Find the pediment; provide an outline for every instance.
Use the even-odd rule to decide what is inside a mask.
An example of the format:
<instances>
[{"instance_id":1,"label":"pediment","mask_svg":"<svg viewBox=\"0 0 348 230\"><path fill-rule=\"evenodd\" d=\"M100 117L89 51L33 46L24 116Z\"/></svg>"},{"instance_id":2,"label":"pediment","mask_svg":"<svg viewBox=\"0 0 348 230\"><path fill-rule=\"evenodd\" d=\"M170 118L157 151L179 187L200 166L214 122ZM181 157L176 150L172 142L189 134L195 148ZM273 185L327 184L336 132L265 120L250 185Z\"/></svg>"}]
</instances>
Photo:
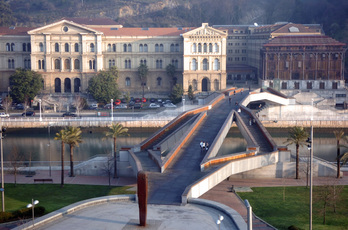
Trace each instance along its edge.
<instances>
[{"instance_id":1,"label":"pediment","mask_svg":"<svg viewBox=\"0 0 348 230\"><path fill-rule=\"evenodd\" d=\"M31 35L38 34L68 34L66 35L73 34L87 33L98 34L102 34L102 32L95 30L79 24L70 21L64 20L62 20L55 23L49 24L42 27L37 28L28 32L28 34L33 34Z\"/></svg>"},{"instance_id":2,"label":"pediment","mask_svg":"<svg viewBox=\"0 0 348 230\"><path fill-rule=\"evenodd\" d=\"M184 37L193 36L226 36L228 35L224 32L208 26L208 23L202 23L202 26L197 28L193 30L183 34Z\"/></svg>"}]
</instances>

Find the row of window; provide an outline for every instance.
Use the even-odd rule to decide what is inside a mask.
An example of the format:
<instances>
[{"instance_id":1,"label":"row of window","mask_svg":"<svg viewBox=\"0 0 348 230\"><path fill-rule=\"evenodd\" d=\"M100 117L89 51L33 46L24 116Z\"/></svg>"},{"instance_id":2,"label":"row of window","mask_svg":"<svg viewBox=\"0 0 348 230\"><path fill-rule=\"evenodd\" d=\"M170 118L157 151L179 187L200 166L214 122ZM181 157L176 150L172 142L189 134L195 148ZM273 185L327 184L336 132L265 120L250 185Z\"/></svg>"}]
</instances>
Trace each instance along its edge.
<instances>
[{"instance_id":1,"label":"row of window","mask_svg":"<svg viewBox=\"0 0 348 230\"><path fill-rule=\"evenodd\" d=\"M15 44L13 43L6 43L6 51L10 52L14 52L15 50ZM22 46L22 51L25 52L30 52L31 50L31 44L29 43L23 43Z\"/></svg>"},{"instance_id":2,"label":"row of window","mask_svg":"<svg viewBox=\"0 0 348 230\"><path fill-rule=\"evenodd\" d=\"M128 77L126 77L125 81L125 85L128 87L132 86L131 85L131 79ZM156 79L157 85L157 86L161 86L162 84L162 79L163 78L159 77Z\"/></svg>"},{"instance_id":3,"label":"row of window","mask_svg":"<svg viewBox=\"0 0 348 230\"><path fill-rule=\"evenodd\" d=\"M228 43L227 42L228 46L233 46L233 44L236 46L240 46L240 43ZM246 46L248 44L246 43L241 43L242 46Z\"/></svg>"},{"instance_id":4,"label":"row of window","mask_svg":"<svg viewBox=\"0 0 348 230\"><path fill-rule=\"evenodd\" d=\"M159 59L157 59L156 62L156 69L162 69L163 67L163 60ZM131 61L130 59L126 59L124 62L124 68L127 69L131 69ZM173 65L177 68L178 68L178 61L177 59L173 59L171 63ZM115 60L111 59L110 61L109 59L109 67L114 66L115 64ZM141 61L140 59L140 64L148 65L146 59L142 59Z\"/></svg>"},{"instance_id":5,"label":"row of window","mask_svg":"<svg viewBox=\"0 0 348 230\"><path fill-rule=\"evenodd\" d=\"M65 78L64 81L64 92L67 93L71 93L71 79L69 78ZM62 87L61 83L61 79L60 78L56 78L55 81L55 93L60 93L62 92L61 87ZM81 82L82 81L78 78L75 78L74 81L74 92L76 93L80 92Z\"/></svg>"},{"instance_id":6,"label":"row of window","mask_svg":"<svg viewBox=\"0 0 348 230\"><path fill-rule=\"evenodd\" d=\"M192 46L192 53L210 53L218 53L219 51L219 46L217 43L211 44L213 43L206 44L208 43L203 43L203 45L200 43L193 43Z\"/></svg>"},{"instance_id":7,"label":"row of window","mask_svg":"<svg viewBox=\"0 0 348 230\"><path fill-rule=\"evenodd\" d=\"M8 69L15 69L15 63L14 59L8 59ZM31 63L30 59L24 59L24 68L26 69L30 69L31 67Z\"/></svg>"},{"instance_id":8,"label":"row of window","mask_svg":"<svg viewBox=\"0 0 348 230\"><path fill-rule=\"evenodd\" d=\"M192 85L193 91L197 91L198 89L198 83L196 79L192 80ZM219 90L220 86L219 88L219 82L216 78L213 83L213 85L215 90ZM205 78L205 80L202 80L202 89L204 88L203 85L204 84L203 81L206 81L206 84L208 84L208 82Z\"/></svg>"},{"instance_id":9,"label":"row of window","mask_svg":"<svg viewBox=\"0 0 348 230\"><path fill-rule=\"evenodd\" d=\"M242 53L247 53L247 50L246 49L242 49ZM233 49L232 51L231 49L227 51L229 52L227 53L233 53ZM236 53L240 53L240 50L235 50L234 52Z\"/></svg>"},{"instance_id":10,"label":"row of window","mask_svg":"<svg viewBox=\"0 0 348 230\"><path fill-rule=\"evenodd\" d=\"M202 70L206 71L209 70L209 64L208 59L204 58L202 62L201 69ZM195 71L198 70L198 63L196 59L194 59L196 58L192 59L191 64L191 70ZM213 70L220 70L220 63L219 59L215 58L217 59L214 59L214 61Z\"/></svg>"},{"instance_id":11,"label":"row of window","mask_svg":"<svg viewBox=\"0 0 348 230\"><path fill-rule=\"evenodd\" d=\"M179 44L171 44L170 47L170 52L178 52L180 51L180 47ZM164 52L164 45L162 44L154 44L155 52ZM146 44L139 44L139 52L148 52L148 45ZM123 47L123 52L132 52L132 45L130 44L124 44ZM113 51L114 52L116 52L116 45L115 48ZM112 44L108 44L108 51L109 49L109 45L112 46L110 45Z\"/></svg>"},{"instance_id":12,"label":"row of window","mask_svg":"<svg viewBox=\"0 0 348 230\"><path fill-rule=\"evenodd\" d=\"M286 82L282 82L281 87L281 89L288 89L288 83ZM307 82L306 87L308 89L313 89L313 83L311 82ZM325 82L319 82L319 89L325 89ZM300 83L298 82L294 82L294 89L300 89ZM338 85L338 83L337 82L333 82L332 85L332 89L337 89ZM270 82L270 87L273 87L273 82Z\"/></svg>"},{"instance_id":13,"label":"row of window","mask_svg":"<svg viewBox=\"0 0 348 230\"><path fill-rule=\"evenodd\" d=\"M236 61L236 62L241 61L245 61L248 59L245 57L241 57L243 58L238 57L232 58L234 57L228 57L228 59L226 60L231 61Z\"/></svg>"}]
</instances>

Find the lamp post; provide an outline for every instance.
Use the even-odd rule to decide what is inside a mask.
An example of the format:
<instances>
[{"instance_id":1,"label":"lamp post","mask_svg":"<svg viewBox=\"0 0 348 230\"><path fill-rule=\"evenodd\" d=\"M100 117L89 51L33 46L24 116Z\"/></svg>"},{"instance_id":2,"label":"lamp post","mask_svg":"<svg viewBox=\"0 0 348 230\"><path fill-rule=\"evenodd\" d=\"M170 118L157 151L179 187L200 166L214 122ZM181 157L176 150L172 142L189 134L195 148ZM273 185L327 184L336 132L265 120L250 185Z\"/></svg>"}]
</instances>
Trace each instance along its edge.
<instances>
[{"instance_id":1,"label":"lamp post","mask_svg":"<svg viewBox=\"0 0 348 230\"><path fill-rule=\"evenodd\" d=\"M310 205L309 222L309 229L312 230L312 212L313 200L312 202L313 194L313 150L314 146L313 133L313 98L312 99L311 106L312 104L311 113L311 141L310 158Z\"/></svg>"},{"instance_id":2,"label":"lamp post","mask_svg":"<svg viewBox=\"0 0 348 230\"><path fill-rule=\"evenodd\" d=\"M50 128L51 124L49 122L48 127L48 141L49 155L49 175L51 178L51 155L50 140Z\"/></svg>"},{"instance_id":3,"label":"lamp post","mask_svg":"<svg viewBox=\"0 0 348 230\"><path fill-rule=\"evenodd\" d=\"M35 205L36 205L40 202L37 200L34 201L32 198L32 203L28 204L27 207L28 208L32 208L32 215L33 227L34 225L34 209Z\"/></svg>"},{"instance_id":4,"label":"lamp post","mask_svg":"<svg viewBox=\"0 0 348 230\"><path fill-rule=\"evenodd\" d=\"M185 98L182 99L183 105L183 113L185 110Z\"/></svg>"},{"instance_id":5,"label":"lamp post","mask_svg":"<svg viewBox=\"0 0 348 230\"><path fill-rule=\"evenodd\" d=\"M41 107L41 101L43 100L39 99L39 108L40 112L39 110L40 114L40 121L42 121Z\"/></svg>"},{"instance_id":6,"label":"lamp post","mask_svg":"<svg viewBox=\"0 0 348 230\"><path fill-rule=\"evenodd\" d=\"M219 215L219 218L216 222L219 227L219 230L220 230L220 226L224 218L222 215Z\"/></svg>"},{"instance_id":7,"label":"lamp post","mask_svg":"<svg viewBox=\"0 0 348 230\"><path fill-rule=\"evenodd\" d=\"M2 212L5 212L5 203L4 186L4 178L3 161L3 144L2 140L3 138L2 132L4 131L2 125L2 119L0 116L0 147L1 163L1 185L2 201Z\"/></svg>"},{"instance_id":8,"label":"lamp post","mask_svg":"<svg viewBox=\"0 0 348 230\"><path fill-rule=\"evenodd\" d=\"M113 122L113 99L111 99L111 119Z\"/></svg>"}]
</instances>

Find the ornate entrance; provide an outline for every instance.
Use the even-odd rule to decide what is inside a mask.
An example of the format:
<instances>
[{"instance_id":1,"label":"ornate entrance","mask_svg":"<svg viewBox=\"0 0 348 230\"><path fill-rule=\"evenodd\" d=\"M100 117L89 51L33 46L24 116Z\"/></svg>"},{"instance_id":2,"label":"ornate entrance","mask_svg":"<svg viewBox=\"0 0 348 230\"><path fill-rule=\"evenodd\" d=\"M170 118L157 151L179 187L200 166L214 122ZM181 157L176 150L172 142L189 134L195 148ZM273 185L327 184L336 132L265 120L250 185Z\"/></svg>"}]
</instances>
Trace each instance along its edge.
<instances>
[{"instance_id":1,"label":"ornate entrance","mask_svg":"<svg viewBox=\"0 0 348 230\"><path fill-rule=\"evenodd\" d=\"M209 87L210 89L209 84L209 79L205 77L205 78L202 79L202 92L204 92L209 91Z\"/></svg>"}]
</instances>

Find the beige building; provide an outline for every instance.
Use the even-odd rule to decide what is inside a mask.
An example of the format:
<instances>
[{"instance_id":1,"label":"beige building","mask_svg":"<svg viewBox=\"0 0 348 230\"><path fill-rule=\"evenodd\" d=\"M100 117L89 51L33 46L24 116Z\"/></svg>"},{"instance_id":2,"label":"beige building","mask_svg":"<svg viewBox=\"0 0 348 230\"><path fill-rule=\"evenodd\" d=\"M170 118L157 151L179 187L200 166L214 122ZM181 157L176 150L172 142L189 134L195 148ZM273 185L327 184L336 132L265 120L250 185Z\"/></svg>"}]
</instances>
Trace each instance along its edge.
<instances>
[{"instance_id":1,"label":"beige building","mask_svg":"<svg viewBox=\"0 0 348 230\"><path fill-rule=\"evenodd\" d=\"M117 25L114 21L106 19L65 18L57 22L37 28L0 28L0 77L1 81L0 92L7 92L9 84L9 76L19 67L39 72L43 76L44 82L43 93L58 95L68 95L81 92L86 92L89 80L96 75L99 70L106 70L112 66L117 66L119 73L118 85L120 90L135 96L140 94L142 88L137 69L142 62L150 68L144 93L149 96L153 94L169 94L173 85L177 83L182 84L186 93L190 84L194 84L195 92L220 90L226 87L225 67L226 63L225 57L226 51L226 33L210 27L205 23L199 28L188 28L184 27L170 28L125 28L121 25ZM193 45L192 40L198 41L197 50L199 44L207 50L193 53L185 49ZM174 65L176 69L175 77L171 79L166 72L166 67L170 64ZM197 62L197 70L192 71L190 61L194 56ZM200 39L189 39L194 36L192 32L200 34Z\"/></svg>"}]
</instances>

